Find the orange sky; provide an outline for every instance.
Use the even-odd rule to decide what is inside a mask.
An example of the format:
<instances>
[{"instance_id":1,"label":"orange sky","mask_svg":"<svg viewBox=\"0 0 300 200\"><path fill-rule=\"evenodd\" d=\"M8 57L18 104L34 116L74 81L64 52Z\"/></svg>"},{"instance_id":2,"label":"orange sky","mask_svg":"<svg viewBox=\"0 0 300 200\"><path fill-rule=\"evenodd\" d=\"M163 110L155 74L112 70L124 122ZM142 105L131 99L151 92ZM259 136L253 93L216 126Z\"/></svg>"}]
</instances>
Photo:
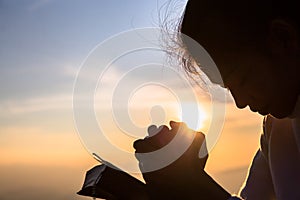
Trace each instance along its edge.
<instances>
[{"instance_id":1,"label":"orange sky","mask_svg":"<svg viewBox=\"0 0 300 200\"><path fill-rule=\"evenodd\" d=\"M56 191L61 191L61 186L56 183L62 183L67 184L68 195L72 194L81 187L85 171L92 167L97 163L90 155L82 144L75 130L73 122L69 120L63 121L53 118L51 124L60 124L61 126L51 128L47 127L48 123L42 121L38 126L34 123L29 123L21 125L15 124L14 126L0 127L0 133L1 137L0 144L0 151L1 155L0 166L0 173L1 177L0 184L0 197L16 188L22 192L24 188L34 188L39 190ZM250 163L253 156L258 147L259 137L261 130L261 123L262 117L254 113L251 113L248 109L242 110L236 109L233 103L229 102L226 107L227 111L226 118L223 131L217 144L211 153L206 169L210 173L226 188L233 192L237 192L237 188L242 184L242 180L245 175L245 170ZM229 181L231 178L224 175L229 171L236 177L236 181ZM129 150L133 150L129 143L125 145ZM70 117L70 111L63 115ZM119 145L123 142L119 139ZM240 171L241 167L244 171ZM43 175L43 178L38 177ZM238 173L243 175L236 175ZM11 180L18 180L17 182Z\"/></svg>"},{"instance_id":2,"label":"orange sky","mask_svg":"<svg viewBox=\"0 0 300 200\"><path fill-rule=\"evenodd\" d=\"M156 1L129 1L120 5L119 1L78 1L74 2L47 0L41 1L30 0L16 3L15 1L1 1L0 6L1 41L0 50L1 91L0 104L0 199L11 200L26 200L41 199L45 200L86 199L75 194L80 188L87 170L98 164L86 149L76 131L73 117L72 102L72 94L75 78L81 64L93 47L113 35L137 27L148 27L159 24L157 19L160 6ZM226 104L227 113L223 131L216 146L210 154L207 169L222 185L231 192L237 192L245 176L246 170L258 146L261 129L262 117L247 110L237 110L231 101ZM140 90L129 102L129 106L132 110L131 116L137 125L146 126L152 121L149 106L157 104L162 105L167 111L166 117L152 119L156 123L167 123L171 119L175 120L180 118L176 99L165 90L152 89L149 93L144 86L144 91ZM109 131L108 135L114 144L132 152L132 143L134 139L120 134L114 131ZM203 132L208 131L209 101L201 99L200 103L203 114L199 118L202 123ZM118 71L114 72L108 76L103 81L109 84L117 78ZM181 6L177 6L172 15L182 11L184 7L184 1ZM109 130L116 130L109 121L105 121ZM192 101L184 101L185 105L194 108ZM109 160L114 158L126 163L126 158L108 157ZM146 136L146 132L135 133L136 137ZM106 102L111 103L104 95L100 95ZM136 61L137 55L132 55L131 61ZM95 144L102 148L101 141L96 141ZM111 88L107 86L105 95L110 92ZM101 108L102 101L95 108Z\"/></svg>"}]
</instances>

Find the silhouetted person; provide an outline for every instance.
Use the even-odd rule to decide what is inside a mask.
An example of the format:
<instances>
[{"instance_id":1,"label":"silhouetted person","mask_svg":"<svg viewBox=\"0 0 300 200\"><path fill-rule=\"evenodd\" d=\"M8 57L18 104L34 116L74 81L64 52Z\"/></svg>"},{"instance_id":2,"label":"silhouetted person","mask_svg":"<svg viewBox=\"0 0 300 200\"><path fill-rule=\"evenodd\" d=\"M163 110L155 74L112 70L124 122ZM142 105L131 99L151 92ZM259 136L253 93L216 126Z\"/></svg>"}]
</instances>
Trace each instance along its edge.
<instances>
[{"instance_id":1,"label":"silhouetted person","mask_svg":"<svg viewBox=\"0 0 300 200\"><path fill-rule=\"evenodd\" d=\"M238 108L249 106L252 111L265 115L263 131L261 138L261 146L253 160L246 183L240 194L241 198L249 200L300 200L300 104L299 100L300 90L300 15L298 1L288 0L284 1L270 0L265 1L251 0L235 0L227 1L205 0L189 0L178 31L191 37L206 49L216 63L224 82L224 86L229 89ZM232 197L221 187L204 171L205 159L199 159L196 150L200 148L204 138L199 132L195 142L185 154L172 164L162 169L144 174L145 180L155 198L164 197L160 199L234 199L238 197ZM174 137L173 130L181 124L172 122L170 131L166 126L155 136L139 140L134 145L137 152L150 152L165 145ZM190 55L189 59L195 59L197 63L201 63L193 49L184 38L175 38L184 47L183 51L185 55ZM185 61L183 65L188 72L195 72L198 66ZM205 66L201 66L204 73Z\"/></svg>"}]
</instances>

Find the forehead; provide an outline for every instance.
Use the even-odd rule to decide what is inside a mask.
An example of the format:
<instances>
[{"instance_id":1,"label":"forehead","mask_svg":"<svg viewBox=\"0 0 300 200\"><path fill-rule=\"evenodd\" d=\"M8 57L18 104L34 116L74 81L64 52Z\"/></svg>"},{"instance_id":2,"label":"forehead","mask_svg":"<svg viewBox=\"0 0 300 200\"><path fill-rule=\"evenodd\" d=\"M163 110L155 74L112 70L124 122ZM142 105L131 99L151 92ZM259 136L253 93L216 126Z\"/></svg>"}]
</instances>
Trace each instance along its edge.
<instances>
[{"instance_id":1,"label":"forehead","mask_svg":"<svg viewBox=\"0 0 300 200\"><path fill-rule=\"evenodd\" d=\"M224 50L228 51L237 50L245 45L249 45L263 34L262 27L264 23L257 23L263 19L254 15L253 14L253 10L249 9L251 1L239 1L235 0L229 1L203 0L189 0L184 14L180 28L181 32L191 37L211 53L218 50L224 51ZM245 6L249 3L249 7Z\"/></svg>"},{"instance_id":2,"label":"forehead","mask_svg":"<svg viewBox=\"0 0 300 200\"><path fill-rule=\"evenodd\" d=\"M181 32L192 38L202 46L210 55L218 68L223 80L225 79L238 67L241 72L248 69L248 65L250 60L247 54L252 55L253 51L252 47L253 43L257 43L259 37L254 37L250 29L251 22L249 22L249 16L245 18L240 16L245 16L243 9L245 9L248 1L246 1L240 4L240 9L236 9L230 6L227 1L223 1L226 7L222 7L220 1L206 1L190 0L187 5L181 26ZM201 69L210 79L214 83L222 85L221 82L214 78L214 74L204 65L202 63L201 59L197 59L197 51L184 40L183 41L188 51L200 64Z\"/></svg>"}]
</instances>

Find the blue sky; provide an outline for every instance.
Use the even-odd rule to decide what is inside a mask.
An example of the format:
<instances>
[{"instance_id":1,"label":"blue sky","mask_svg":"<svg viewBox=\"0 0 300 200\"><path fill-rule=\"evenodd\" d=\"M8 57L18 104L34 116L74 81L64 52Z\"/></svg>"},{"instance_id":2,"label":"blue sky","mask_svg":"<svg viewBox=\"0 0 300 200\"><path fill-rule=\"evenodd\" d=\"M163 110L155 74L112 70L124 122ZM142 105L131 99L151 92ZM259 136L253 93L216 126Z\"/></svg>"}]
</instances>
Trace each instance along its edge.
<instances>
[{"instance_id":1,"label":"blue sky","mask_svg":"<svg viewBox=\"0 0 300 200\"><path fill-rule=\"evenodd\" d=\"M66 77L64 73L67 67L78 68L83 60L91 49L106 38L125 30L131 29L137 27L153 26L154 22L156 3L155 1L141 1L137 0L131 1L113 1L95 0L89 1L71 0L60 1L56 0L28 1L23 1L5 0L0 2L0 40L1 80L0 84L6 87L1 87L1 100L6 100L12 98L25 98L36 96L70 92L72 85L73 77Z\"/></svg>"},{"instance_id":2,"label":"blue sky","mask_svg":"<svg viewBox=\"0 0 300 200\"><path fill-rule=\"evenodd\" d=\"M99 43L111 36L130 29L157 26L159 9L166 0L24 0L0 0L0 153L1 157L0 166L0 199L31 199L53 199L52 194L56 194L55 199L80 199L74 194L81 186L84 172L96 164L81 144L79 140L74 127L72 107L72 94L76 73L89 52ZM230 108L237 117L229 120L225 128L230 134L226 139L221 141L220 147L215 156L228 168L249 164L258 144L257 134L252 135L248 132L259 133L260 127L260 118L246 112L234 110L234 106L230 104ZM243 128L246 123L250 127L249 131L239 135L239 140L248 141L249 145L246 155L241 153L246 150L243 145L233 147L231 138ZM230 159L225 160L224 149L230 153ZM239 177L239 183L232 186L237 189L243 177ZM33 194L23 191L32 190L41 192ZM67 187L61 188L56 182L62 183ZM174 0L183 4L186 0ZM211 163L212 169L218 164ZM11 183L11 179L20 181ZM20 168L24 169L15 173ZM31 176L36 178L30 180Z\"/></svg>"},{"instance_id":3,"label":"blue sky","mask_svg":"<svg viewBox=\"0 0 300 200\"><path fill-rule=\"evenodd\" d=\"M19 123L25 125L29 122L33 123L37 120L46 119L52 119L50 125L55 125L55 121L65 115L64 111L70 114L71 110L73 85L76 73L84 59L95 46L112 35L134 28L157 26L158 8L163 4L165 0L153 1L146 1L134 0L130 1L118 0L111 1L97 0L86 1L80 0L66 0L62 1L56 0L0 0L0 7L0 95L0 125L9 126ZM43 112L43 118L39 117L39 111ZM48 120L42 120L44 124Z\"/></svg>"}]
</instances>

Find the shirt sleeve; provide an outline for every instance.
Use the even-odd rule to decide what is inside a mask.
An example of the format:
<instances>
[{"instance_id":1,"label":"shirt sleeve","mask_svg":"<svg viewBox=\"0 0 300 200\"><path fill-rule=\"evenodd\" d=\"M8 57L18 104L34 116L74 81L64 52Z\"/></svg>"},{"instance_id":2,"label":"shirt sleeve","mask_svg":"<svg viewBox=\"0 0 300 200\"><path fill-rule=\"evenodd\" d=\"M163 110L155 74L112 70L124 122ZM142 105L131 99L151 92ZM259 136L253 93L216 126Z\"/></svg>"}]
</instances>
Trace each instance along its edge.
<instances>
[{"instance_id":1,"label":"shirt sleeve","mask_svg":"<svg viewBox=\"0 0 300 200\"><path fill-rule=\"evenodd\" d=\"M269 140L270 136L271 122L266 117L263 126L263 130L264 132L261 137L260 142L260 148L257 152L252 162L251 166L249 170L247 179L241 192L240 196L245 199L250 200L269 200L274 199L275 195L274 188L271 175L268 158Z\"/></svg>"},{"instance_id":2,"label":"shirt sleeve","mask_svg":"<svg viewBox=\"0 0 300 200\"><path fill-rule=\"evenodd\" d=\"M274 190L271 176L268 164L265 159L260 150L256 153L256 154L253 161L249 171L247 179L243 189L242 190L240 196L245 199L250 200L270 200L274 198Z\"/></svg>"}]
</instances>

